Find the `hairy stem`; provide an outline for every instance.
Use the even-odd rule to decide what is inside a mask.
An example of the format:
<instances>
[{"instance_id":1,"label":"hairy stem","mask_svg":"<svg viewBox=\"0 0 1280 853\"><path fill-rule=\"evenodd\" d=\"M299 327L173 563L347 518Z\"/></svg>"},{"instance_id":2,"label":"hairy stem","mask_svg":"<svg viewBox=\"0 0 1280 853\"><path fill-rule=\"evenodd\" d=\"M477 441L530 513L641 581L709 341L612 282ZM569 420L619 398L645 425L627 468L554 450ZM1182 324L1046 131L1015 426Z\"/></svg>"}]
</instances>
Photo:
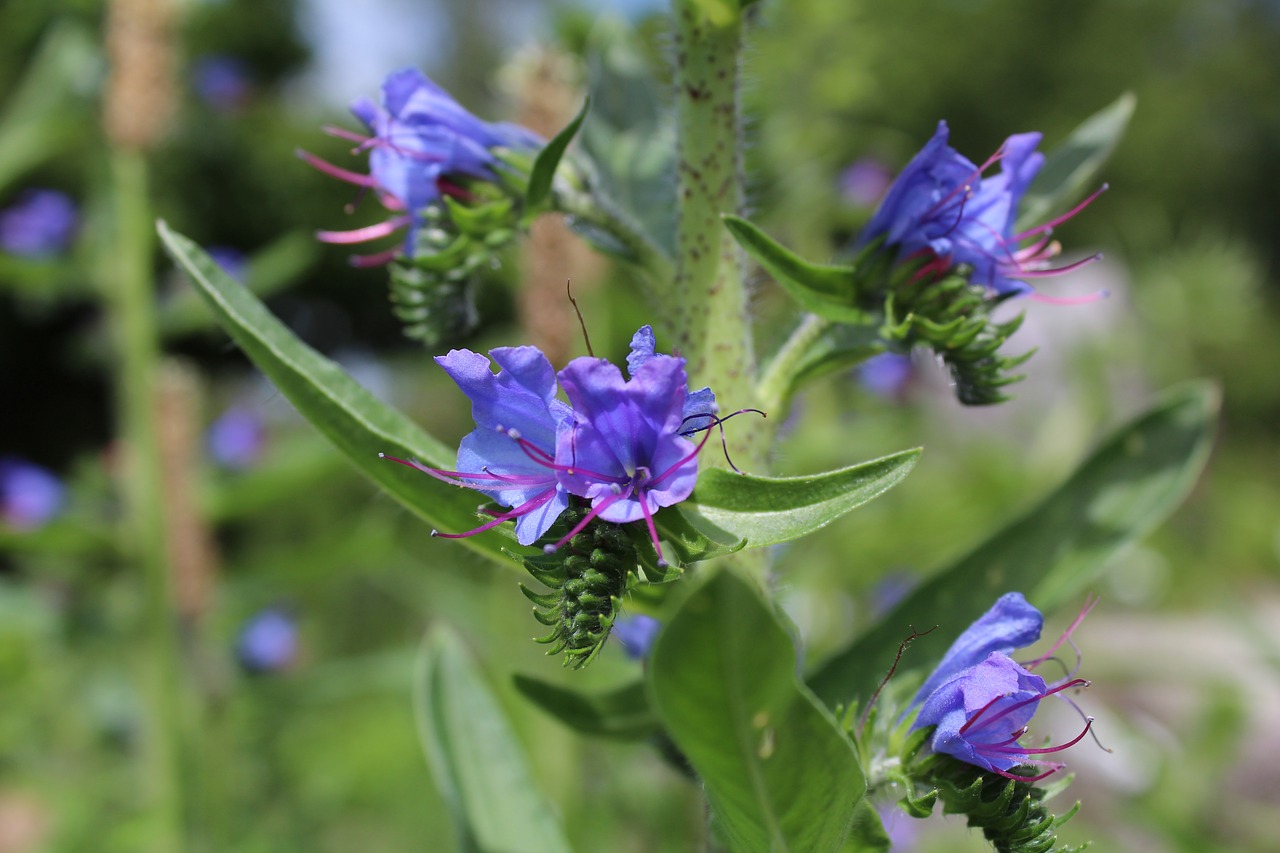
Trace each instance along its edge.
<instances>
[{"instance_id":1,"label":"hairy stem","mask_svg":"<svg viewBox=\"0 0 1280 853\"><path fill-rule=\"evenodd\" d=\"M780 417L784 415L783 409L791 393L791 387L797 364L822 333L831 325L830 321L813 314L807 314L767 365L759 381L757 393L761 406L767 410L776 411Z\"/></svg>"},{"instance_id":2,"label":"hairy stem","mask_svg":"<svg viewBox=\"0 0 1280 853\"><path fill-rule=\"evenodd\" d=\"M677 161L677 240L671 311L672 347L688 360L691 387L712 386L722 407L732 409L755 404L755 363L741 252L721 222L721 214L738 212L742 201L741 146L738 94L738 71L742 29L740 12L698 0L673 0L675 77L678 138ZM765 427L757 424L744 424L730 431L731 454L748 470L765 473ZM722 12L714 20L707 10Z\"/></svg>"}]
</instances>

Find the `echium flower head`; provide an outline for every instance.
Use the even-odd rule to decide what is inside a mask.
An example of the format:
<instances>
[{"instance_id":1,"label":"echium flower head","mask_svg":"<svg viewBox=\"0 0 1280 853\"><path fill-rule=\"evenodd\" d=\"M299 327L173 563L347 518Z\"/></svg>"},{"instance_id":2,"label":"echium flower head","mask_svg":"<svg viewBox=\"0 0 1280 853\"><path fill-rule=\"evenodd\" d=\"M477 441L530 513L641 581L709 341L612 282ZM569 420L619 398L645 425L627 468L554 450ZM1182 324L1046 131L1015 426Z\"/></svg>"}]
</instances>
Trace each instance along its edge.
<instances>
[{"instance_id":1,"label":"echium flower head","mask_svg":"<svg viewBox=\"0 0 1280 853\"><path fill-rule=\"evenodd\" d=\"M930 742L934 753L942 753L1017 781L1037 781L1065 766L1039 757L1066 749L1081 740L1093 725L1087 716L1084 728L1075 738L1063 744L1034 748L1019 744L1042 699L1088 683L1073 672L1053 684L1031 671L1048 659L1069 636L1092 607L1090 603L1048 653L1024 665L1014 661L1008 654L1039 639L1043 617L1019 592L1004 594L993 607L956 640L909 706L918 711L912 730L935 726ZM1024 765L1046 767L1046 771L1034 776L1017 775L1009 771Z\"/></svg>"},{"instance_id":2,"label":"echium flower head","mask_svg":"<svg viewBox=\"0 0 1280 853\"><path fill-rule=\"evenodd\" d=\"M697 455L701 447L688 437L719 422L714 396L710 389L689 393L684 358L655 353L652 329L645 325L632 338L627 377L610 361L592 356L575 359L557 374L571 405L557 399L557 377L544 355L534 346L493 349L489 354L502 370L493 375L489 359L468 350L455 350L436 359L472 402L476 429L461 441L456 471L433 470L414 462L406 463L444 480L475 489L509 509L474 530L458 534L436 534L452 538L474 534L515 519L518 542L529 545L541 538L568 506L572 495L590 506L568 533L543 549L552 554L597 519L618 524L644 521L661 562L661 552L653 516L659 509L685 500L692 493L698 473Z\"/></svg>"},{"instance_id":3,"label":"echium flower head","mask_svg":"<svg viewBox=\"0 0 1280 853\"><path fill-rule=\"evenodd\" d=\"M457 103L450 95L414 67L393 72L383 83L381 105L363 97L352 104L351 111L369 128L368 136L330 127L329 133L358 143L355 153L369 152L370 173L366 175L342 169L302 151L303 159L327 174L375 192L385 207L397 214L382 224L345 232L320 232L319 239L334 243L356 243L383 238L407 226L409 231L404 250L411 257L415 230L422 225L424 210L447 194L467 197L466 181L495 181L503 164L495 154L499 149L532 150L545 144L539 136L515 124L483 122ZM364 258L364 264L382 263L394 256L394 251Z\"/></svg>"},{"instance_id":4,"label":"echium flower head","mask_svg":"<svg viewBox=\"0 0 1280 853\"><path fill-rule=\"evenodd\" d=\"M900 260L923 260L919 275L944 274L958 266L966 267L971 282L982 285L998 296L1027 294L1033 290L1024 280L1067 272L1097 257L1053 269L1050 262L1062 249L1051 237L1053 227L1070 218L1090 203L1104 187L1065 215L1017 234L1013 229L1023 196L1043 165L1045 156L1036 150L1042 135L1034 132L1013 135L980 167L948 145L949 127L942 121L931 139L898 176L856 244L859 250L881 239L887 247L896 248ZM998 161L1000 173L984 178L984 173Z\"/></svg>"}]
</instances>

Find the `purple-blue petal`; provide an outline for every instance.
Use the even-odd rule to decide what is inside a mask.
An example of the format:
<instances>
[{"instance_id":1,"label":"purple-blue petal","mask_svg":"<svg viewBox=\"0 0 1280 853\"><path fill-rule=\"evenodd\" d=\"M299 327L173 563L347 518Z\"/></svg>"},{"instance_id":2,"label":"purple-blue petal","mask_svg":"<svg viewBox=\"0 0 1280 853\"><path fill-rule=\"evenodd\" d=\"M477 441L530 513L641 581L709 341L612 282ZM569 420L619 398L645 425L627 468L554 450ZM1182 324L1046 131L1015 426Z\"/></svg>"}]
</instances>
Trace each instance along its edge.
<instances>
[{"instance_id":1,"label":"purple-blue petal","mask_svg":"<svg viewBox=\"0 0 1280 853\"><path fill-rule=\"evenodd\" d=\"M934 691L957 674L983 661L994 651L1007 655L1017 649L1031 645L1039 639L1043 624L1043 617L1037 609L1028 603L1021 593L1011 592L1001 596L989 611L972 624L950 647L940 663L913 699L912 706L925 702Z\"/></svg>"},{"instance_id":2,"label":"purple-blue petal","mask_svg":"<svg viewBox=\"0 0 1280 853\"><path fill-rule=\"evenodd\" d=\"M21 530L34 530L49 522L61 511L65 501L65 487L53 473L44 468L17 457L2 457L0 461L0 521L11 528Z\"/></svg>"},{"instance_id":3,"label":"purple-blue petal","mask_svg":"<svg viewBox=\"0 0 1280 853\"><path fill-rule=\"evenodd\" d=\"M661 621L645 614L624 615L615 622L611 634L620 644L625 654L633 660L641 660L647 658L662 626Z\"/></svg>"},{"instance_id":4,"label":"purple-blue petal","mask_svg":"<svg viewBox=\"0 0 1280 853\"><path fill-rule=\"evenodd\" d=\"M646 324L636 331L630 343L630 352L626 360L628 376L635 376L640 367L651 359L659 355L656 351L656 340L652 327ZM687 393L681 417L686 419L695 415L716 414L719 410L715 395L708 386L696 391L691 391ZM705 426L701 421L688 425L692 427Z\"/></svg>"},{"instance_id":5,"label":"purple-blue petal","mask_svg":"<svg viewBox=\"0 0 1280 853\"><path fill-rule=\"evenodd\" d=\"M1047 689L1044 679L1030 672L1002 653L993 652L982 661L957 673L933 691L921 707L912 729L937 726L930 742L933 750L991 770L1007 770L1026 760L1028 755L982 748L1002 745L1013 746L1012 740L1030 721Z\"/></svg>"}]
</instances>

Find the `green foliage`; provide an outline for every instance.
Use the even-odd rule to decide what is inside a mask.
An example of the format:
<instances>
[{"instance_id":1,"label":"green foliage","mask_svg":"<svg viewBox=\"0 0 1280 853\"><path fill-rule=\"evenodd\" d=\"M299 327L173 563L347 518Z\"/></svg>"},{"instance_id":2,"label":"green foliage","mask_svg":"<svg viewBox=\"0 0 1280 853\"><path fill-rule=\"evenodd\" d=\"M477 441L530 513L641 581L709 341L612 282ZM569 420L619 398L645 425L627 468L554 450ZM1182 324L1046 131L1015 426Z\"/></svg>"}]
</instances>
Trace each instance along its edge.
<instances>
[{"instance_id":1,"label":"green foliage","mask_svg":"<svg viewBox=\"0 0 1280 853\"><path fill-rule=\"evenodd\" d=\"M1063 213L1096 183L1099 174L1125 133L1136 106L1136 97L1131 93L1126 93L1102 110L1087 119L1049 153L1041 170L1024 197L1015 232L1046 222L1054 216Z\"/></svg>"},{"instance_id":2,"label":"green foliage","mask_svg":"<svg viewBox=\"0 0 1280 853\"><path fill-rule=\"evenodd\" d=\"M908 623L922 629L928 625L963 626L980 616L1001 593L1021 589L1040 610L1049 611L1067 602L1094 579L1116 553L1151 530L1179 505L1199 476L1208 457L1217 421L1219 397L1213 385L1197 382L1167 393L1142 415L1114 432L1062 485L1035 508L992 535L965 556L924 583L868 633L821 665L808 681L816 693L831 705L870 695L879 679L888 671ZM911 665L925 668L943 655L950 632L945 630L916 640L911 650Z\"/></svg>"},{"instance_id":3,"label":"green foliage","mask_svg":"<svg viewBox=\"0 0 1280 853\"><path fill-rule=\"evenodd\" d=\"M463 529L474 526L475 494L379 457L384 453L447 469L454 462L454 452L420 429L399 411L375 398L333 363L302 342L264 307L252 293L228 277L199 247L161 222L158 227L161 240L175 261L183 267L224 328L278 389L358 468L408 508L438 528ZM535 553L515 543L511 529L500 528L461 540L466 545L494 558L506 551L523 554Z\"/></svg>"},{"instance_id":4,"label":"green foliage","mask_svg":"<svg viewBox=\"0 0 1280 853\"><path fill-rule=\"evenodd\" d=\"M571 849L548 803L539 793L525 758L523 749L504 713L456 636L444 629L436 629L424 643L415 691L415 709L420 737L436 784L453 817L461 848L466 853L509 853L523 850L532 853L567 853Z\"/></svg>"},{"instance_id":5,"label":"green foliage","mask_svg":"<svg viewBox=\"0 0 1280 853\"><path fill-rule=\"evenodd\" d=\"M1078 812L1079 802L1061 816L1050 815L1045 803L1070 783L1070 776L1048 788L1009 779L946 756L929 756L921 779L935 786L945 814L964 814L970 827L981 829L984 836L998 853L1077 853L1089 845L1066 848L1059 846L1055 831Z\"/></svg>"},{"instance_id":6,"label":"green foliage","mask_svg":"<svg viewBox=\"0 0 1280 853\"><path fill-rule=\"evenodd\" d=\"M533 677L517 674L514 679L515 686L525 698L579 734L622 740L648 739L661 733L660 723L649 705L644 682L638 679L608 691L591 693L557 685Z\"/></svg>"},{"instance_id":7,"label":"green foliage","mask_svg":"<svg viewBox=\"0 0 1280 853\"><path fill-rule=\"evenodd\" d=\"M877 497L903 480L919 458L921 450L914 449L823 474L780 478L735 473L717 468L702 470L693 497L679 507L685 515L703 521L728 535L745 540L747 547L760 547L791 541L823 527L837 518Z\"/></svg>"},{"instance_id":8,"label":"green foliage","mask_svg":"<svg viewBox=\"0 0 1280 853\"><path fill-rule=\"evenodd\" d=\"M569 145L576 136L587 116L590 108L590 98L588 97L574 119L543 147L538 154L531 169L524 201L527 218L537 214L551 194L555 176L561 161Z\"/></svg>"},{"instance_id":9,"label":"green foliage","mask_svg":"<svg viewBox=\"0 0 1280 853\"><path fill-rule=\"evenodd\" d=\"M837 849L848 830L866 785L854 747L830 715L796 677L796 652L786 628L752 583L725 569L711 575L684 601L658 638L649 668L649 689L658 717L705 785L717 826L735 851L804 851Z\"/></svg>"}]
</instances>

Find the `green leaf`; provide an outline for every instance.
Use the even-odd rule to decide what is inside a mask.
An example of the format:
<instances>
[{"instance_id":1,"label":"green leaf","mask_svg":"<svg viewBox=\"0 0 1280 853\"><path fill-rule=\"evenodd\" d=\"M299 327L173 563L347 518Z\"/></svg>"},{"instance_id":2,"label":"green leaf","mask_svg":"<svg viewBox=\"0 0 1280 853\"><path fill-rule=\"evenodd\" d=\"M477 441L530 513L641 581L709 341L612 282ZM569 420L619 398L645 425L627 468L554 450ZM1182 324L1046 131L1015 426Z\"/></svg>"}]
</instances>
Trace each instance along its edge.
<instances>
[{"instance_id":1,"label":"green leaf","mask_svg":"<svg viewBox=\"0 0 1280 853\"><path fill-rule=\"evenodd\" d=\"M421 741L436 784L454 819L463 850L469 853L568 853L570 847L550 805L536 788L521 745L499 705L454 633L437 627L425 642L415 689L415 714Z\"/></svg>"},{"instance_id":2,"label":"green leaf","mask_svg":"<svg viewBox=\"0 0 1280 853\"><path fill-rule=\"evenodd\" d=\"M867 786L854 747L835 721L796 677L796 652L786 629L750 582L724 569L713 573L681 606L659 636L651 660L648 686L658 717L704 783L718 824L734 851L813 851L838 849Z\"/></svg>"},{"instance_id":3,"label":"green leaf","mask_svg":"<svg viewBox=\"0 0 1280 853\"><path fill-rule=\"evenodd\" d=\"M710 525L732 538L745 539L747 547L758 547L786 542L808 534L883 493L901 481L915 465L922 450L914 449L823 474L796 477L774 478L735 473L724 469L709 469L702 472L691 500L681 505L683 513L703 525Z\"/></svg>"},{"instance_id":4,"label":"green leaf","mask_svg":"<svg viewBox=\"0 0 1280 853\"><path fill-rule=\"evenodd\" d=\"M1064 212L1088 190L1092 189L1099 173L1124 134L1136 105L1134 93L1126 93L1114 102L1085 121L1046 157L1045 163L1024 197L1015 232L1043 223Z\"/></svg>"},{"instance_id":5,"label":"green leaf","mask_svg":"<svg viewBox=\"0 0 1280 853\"><path fill-rule=\"evenodd\" d=\"M525 200L526 208L529 212L538 211L551 193L555 174L562 158L571 142L578 132L588 113L590 106L590 97L587 97L576 117L551 140L538 154L531 171Z\"/></svg>"},{"instance_id":6,"label":"green leaf","mask_svg":"<svg viewBox=\"0 0 1280 853\"><path fill-rule=\"evenodd\" d=\"M224 328L249 357L302 414L361 470L403 505L441 530L460 531L478 526L475 508L481 499L475 492L447 484L430 476L379 457L380 453L418 461L437 468L453 468L456 453L413 424L404 414L374 397L335 364L298 339L247 289L230 278L197 245L162 222L158 226L159 236L173 258L187 273ZM513 531L506 525L458 541L511 567L512 561L501 558L501 549L528 556L542 552L516 544Z\"/></svg>"},{"instance_id":7,"label":"green leaf","mask_svg":"<svg viewBox=\"0 0 1280 853\"><path fill-rule=\"evenodd\" d=\"M915 591L871 631L822 665L808 681L816 693L830 705L869 696L892 663L899 644L913 626L922 630L937 623L943 629L914 641L907 662L914 667L929 667L938 661L955 636L990 607L1000 594L1022 590L1036 606L1047 612L1076 598L1122 548L1148 533L1180 504L1198 478L1210 452L1220 401L1215 385L1194 382L1166 394L1152 409L1112 434L1067 481L1031 511L1009 524Z\"/></svg>"},{"instance_id":8,"label":"green leaf","mask_svg":"<svg viewBox=\"0 0 1280 853\"><path fill-rule=\"evenodd\" d=\"M773 277L803 309L833 322L863 324L874 322L871 315L854 304L858 293L854 267L815 265L778 243L748 220L732 215L723 215L723 221L730 233L743 249Z\"/></svg>"},{"instance_id":9,"label":"green leaf","mask_svg":"<svg viewBox=\"0 0 1280 853\"><path fill-rule=\"evenodd\" d=\"M738 551L746 545L745 539L720 529L700 514L689 502L665 508L655 516L655 524L661 539L671 545L682 565L711 559Z\"/></svg>"},{"instance_id":10,"label":"green leaf","mask_svg":"<svg viewBox=\"0 0 1280 853\"><path fill-rule=\"evenodd\" d=\"M879 814L869 800L864 798L857 805L849 835L842 849L843 853L886 853L892 848L892 841Z\"/></svg>"},{"instance_id":11,"label":"green leaf","mask_svg":"<svg viewBox=\"0 0 1280 853\"><path fill-rule=\"evenodd\" d=\"M515 675L514 680L515 686L528 700L578 733L620 740L634 740L645 739L660 733L662 728L650 706L643 682L638 679L604 693L588 693L522 675Z\"/></svg>"}]
</instances>

